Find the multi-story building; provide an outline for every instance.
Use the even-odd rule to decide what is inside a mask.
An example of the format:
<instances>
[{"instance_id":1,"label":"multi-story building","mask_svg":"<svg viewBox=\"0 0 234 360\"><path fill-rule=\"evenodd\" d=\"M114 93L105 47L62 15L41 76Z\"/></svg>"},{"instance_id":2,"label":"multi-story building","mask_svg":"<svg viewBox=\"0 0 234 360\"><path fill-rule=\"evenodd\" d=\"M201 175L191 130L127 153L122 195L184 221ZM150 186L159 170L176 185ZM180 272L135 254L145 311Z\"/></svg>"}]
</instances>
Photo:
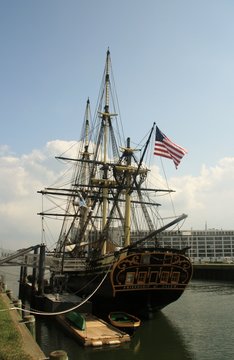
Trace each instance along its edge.
<instances>
[{"instance_id":1,"label":"multi-story building","mask_svg":"<svg viewBox=\"0 0 234 360\"><path fill-rule=\"evenodd\" d=\"M217 261L222 260L234 259L234 230L222 230L210 229L208 230L202 230L176 231L171 231L173 232L166 231L161 234L159 241L162 246L168 246L178 248L189 247L189 256L196 261L201 260Z\"/></svg>"}]
</instances>

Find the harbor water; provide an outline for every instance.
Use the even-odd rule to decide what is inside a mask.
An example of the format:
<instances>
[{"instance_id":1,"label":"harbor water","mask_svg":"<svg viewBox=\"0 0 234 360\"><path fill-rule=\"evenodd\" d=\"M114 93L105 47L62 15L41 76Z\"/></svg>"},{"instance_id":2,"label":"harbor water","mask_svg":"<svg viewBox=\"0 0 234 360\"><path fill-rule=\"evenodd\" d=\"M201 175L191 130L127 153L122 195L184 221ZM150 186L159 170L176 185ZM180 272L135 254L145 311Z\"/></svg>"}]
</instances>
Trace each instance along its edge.
<instances>
[{"instance_id":1,"label":"harbor water","mask_svg":"<svg viewBox=\"0 0 234 360\"><path fill-rule=\"evenodd\" d=\"M144 322L141 327L135 334L130 343L126 343L116 347L94 348L84 348L67 334L63 330L56 322L51 319L37 317L37 340L43 351L48 356L51 351L61 349L66 351L70 360L101 360L110 358L114 360L144 360L153 358L159 360L229 360L234 358L234 313L233 309L234 305L234 283L203 281L194 281L193 280L188 287L181 298L176 302L168 306L156 314L152 320ZM8 288L12 288L14 295L17 296L17 279L16 268L0 268L1 273L5 272L8 284Z\"/></svg>"}]
</instances>

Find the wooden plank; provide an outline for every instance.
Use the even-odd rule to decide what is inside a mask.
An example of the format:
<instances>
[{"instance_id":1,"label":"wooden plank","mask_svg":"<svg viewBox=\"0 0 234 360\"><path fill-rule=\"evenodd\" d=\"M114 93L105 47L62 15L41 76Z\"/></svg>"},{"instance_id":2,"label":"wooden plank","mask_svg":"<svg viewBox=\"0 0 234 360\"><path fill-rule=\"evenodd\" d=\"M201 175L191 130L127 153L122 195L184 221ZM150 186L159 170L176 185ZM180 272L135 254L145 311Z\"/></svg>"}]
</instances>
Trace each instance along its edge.
<instances>
[{"instance_id":1,"label":"wooden plank","mask_svg":"<svg viewBox=\"0 0 234 360\"><path fill-rule=\"evenodd\" d=\"M118 329L91 314L86 314L82 313L86 320L86 326L85 330L81 330L72 325L62 314L56 317L59 323L74 337L84 346L91 346L96 347L94 346L113 345L119 345L122 343L130 341L130 336Z\"/></svg>"}]
</instances>

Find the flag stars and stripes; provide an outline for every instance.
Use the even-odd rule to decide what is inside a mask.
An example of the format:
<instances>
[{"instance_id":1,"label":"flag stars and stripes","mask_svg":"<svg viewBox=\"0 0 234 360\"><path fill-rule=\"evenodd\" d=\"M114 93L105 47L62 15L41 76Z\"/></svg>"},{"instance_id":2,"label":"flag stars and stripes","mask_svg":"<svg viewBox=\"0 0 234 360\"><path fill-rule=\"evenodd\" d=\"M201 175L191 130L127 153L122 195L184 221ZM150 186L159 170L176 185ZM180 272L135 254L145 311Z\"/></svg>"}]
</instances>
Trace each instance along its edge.
<instances>
[{"instance_id":1,"label":"flag stars and stripes","mask_svg":"<svg viewBox=\"0 0 234 360\"><path fill-rule=\"evenodd\" d=\"M154 150L154 155L155 155L171 159L174 163L176 168L177 168L180 162L183 157L187 152L187 150L176 144L171 141L165 134L161 132L157 126L156 127L156 134Z\"/></svg>"}]
</instances>

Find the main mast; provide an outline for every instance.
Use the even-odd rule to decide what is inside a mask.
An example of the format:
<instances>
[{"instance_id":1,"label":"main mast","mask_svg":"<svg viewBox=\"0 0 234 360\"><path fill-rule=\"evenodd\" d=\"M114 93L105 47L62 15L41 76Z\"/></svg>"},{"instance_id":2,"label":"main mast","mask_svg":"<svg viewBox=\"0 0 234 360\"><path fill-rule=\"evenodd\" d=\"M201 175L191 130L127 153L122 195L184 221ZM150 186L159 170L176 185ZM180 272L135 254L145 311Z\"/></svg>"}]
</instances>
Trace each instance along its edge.
<instances>
[{"instance_id":1,"label":"main mast","mask_svg":"<svg viewBox=\"0 0 234 360\"><path fill-rule=\"evenodd\" d=\"M104 136L103 167L103 173L104 185L106 185L108 166L107 168L108 135L108 128L110 119L109 106L109 73L110 57L110 53L108 49L107 53L106 64L105 85L105 102L104 111L102 114L102 120L104 128ZM104 230L107 220L108 192L108 188L104 186L103 191L103 209L102 226L102 230ZM104 240L102 248L102 254L106 254L106 240Z\"/></svg>"},{"instance_id":2,"label":"main mast","mask_svg":"<svg viewBox=\"0 0 234 360\"><path fill-rule=\"evenodd\" d=\"M100 185L101 184L103 188L102 193L102 231L104 232L107 224L108 208L108 188L111 182L112 184L114 180L108 180L108 174L109 166L107 162L108 160L108 145L109 133L111 125L111 117L118 114L111 114L110 111L110 51L108 50L107 52L105 68L104 81L104 108L102 112L98 112L100 117L103 131L103 145L102 160L103 164L102 169L103 173L102 175L102 179L98 179ZM107 251L107 239L103 238L101 252L104 255Z\"/></svg>"},{"instance_id":3,"label":"main mast","mask_svg":"<svg viewBox=\"0 0 234 360\"><path fill-rule=\"evenodd\" d=\"M107 251L107 243L106 230L108 230L108 214L108 203L109 189L111 185L117 186L118 181L118 177L121 178L121 186L119 183L119 191L117 189L115 201L118 201L121 194L124 195L125 200L124 221L123 227L124 235L124 245L125 247L130 245L131 224L131 199L132 189L137 176L144 176L148 171L147 169L132 164L132 159L134 156L135 149L131 148L130 143L130 138L128 138L126 147L122 148L123 155L118 159L118 163L114 165L114 169L117 176L114 181L108 178L109 165L108 162L108 145L109 134L112 130L112 121L111 117L118 115L114 113L110 113L110 53L108 49L107 53L105 69L104 80L104 111L99 113L101 120L103 135L103 156L102 179L99 179L99 184L101 184L103 188L102 193L102 230L103 232L101 253L104 255ZM111 137L113 141L113 134L111 133Z\"/></svg>"}]
</instances>

